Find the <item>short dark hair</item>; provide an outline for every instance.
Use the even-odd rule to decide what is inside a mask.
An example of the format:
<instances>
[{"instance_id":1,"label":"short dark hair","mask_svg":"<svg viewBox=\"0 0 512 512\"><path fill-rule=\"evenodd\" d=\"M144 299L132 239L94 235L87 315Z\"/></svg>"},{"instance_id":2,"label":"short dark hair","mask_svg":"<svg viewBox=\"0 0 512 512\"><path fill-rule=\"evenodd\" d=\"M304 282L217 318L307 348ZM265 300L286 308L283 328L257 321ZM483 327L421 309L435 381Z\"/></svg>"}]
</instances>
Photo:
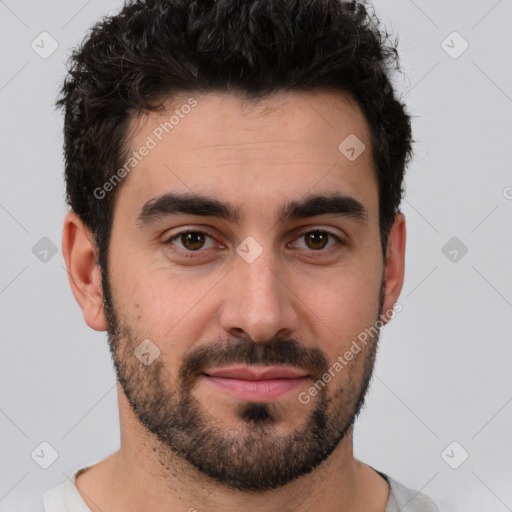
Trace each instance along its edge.
<instances>
[{"instance_id":1,"label":"short dark hair","mask_svg":"<svg viewBox=\"0 0 512 512\"><path fill-rule=\"evenodd\" d=\"M400 71L396 43L382 27L372 8L364 1L324 0L129 0L118 14L105 18L94 26L82 43L71 55L68 72L57 105L65 109L65 170L67 201L71 208L92 231L98 248L100 265L105 273L117 187L101 199L93 192L103 186L123 165L127 156L128 121L140 112L162 110L164 101L182 93L229 92L256 99L264 98L279 92L338 91L350 95L360 106L370 128L372 152L379 192L379 226L384 259L390 230L398 212L403 193L404 172L412 152L411 123L404 106L391 85L391 71Z\"/></svg>"}]
</instances>

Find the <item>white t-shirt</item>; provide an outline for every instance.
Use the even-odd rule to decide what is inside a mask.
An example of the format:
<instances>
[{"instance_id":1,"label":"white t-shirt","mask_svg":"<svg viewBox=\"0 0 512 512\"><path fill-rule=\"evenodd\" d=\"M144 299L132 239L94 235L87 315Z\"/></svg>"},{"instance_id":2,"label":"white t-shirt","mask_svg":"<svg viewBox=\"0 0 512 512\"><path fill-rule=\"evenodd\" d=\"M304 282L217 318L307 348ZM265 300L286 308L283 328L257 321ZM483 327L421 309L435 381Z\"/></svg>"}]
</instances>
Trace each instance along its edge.
<instances>
[{"instance_id":1,"label":"white t-shirt","mask_svg":"<svg viewBox=\"0 0 512 512\"><path fill-rule=\"evenodd\" d=\"M390 486L390 493L386 507L385 512L439 512L438 508L432 500L422 493L407 488L397 481L376 470L374 470L387 480ZM44 494L43 502L44 506L44 512L91 512L81 496L75 484L75 479L79 473L89 468L90 466L84 468L78 469L74 472L69 480L51 489Z\"/></svg>"}]
</instances>

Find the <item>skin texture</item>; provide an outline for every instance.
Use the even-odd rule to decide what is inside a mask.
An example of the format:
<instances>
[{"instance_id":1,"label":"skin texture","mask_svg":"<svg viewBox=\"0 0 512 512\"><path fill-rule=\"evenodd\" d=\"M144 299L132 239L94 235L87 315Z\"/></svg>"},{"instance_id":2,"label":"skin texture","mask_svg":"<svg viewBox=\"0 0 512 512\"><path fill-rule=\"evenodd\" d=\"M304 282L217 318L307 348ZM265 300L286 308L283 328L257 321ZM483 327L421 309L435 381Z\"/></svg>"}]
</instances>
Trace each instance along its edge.
<instances>
[{"instance_id":1,"label":"skin texture","mask_svg":"<svg viewBox=\"0 0 512 512\"><path fill-rule=\"evenodd\" d=\"M196 94L197 106L139 162L118 186L109 256L110 308L105 308L96 251L91 234L74 213L69 213L64 222L63 250L74 294L91 329L108 331L117 371L121 434L121 449L77 477L77 488L93 511L230 510L384 511L389 492L388 485L375 471L352 456L353 421L362 404L374 362L378 337L374 338L306 404L298 401L298 392L305 391L350 348L352 341L393 307L401 291L404 276L405 218L399 213L390 234L386 263L382 258L379 230L377 181L372 165L369 129L356 103L340 93L319 92L311 93L284 93L257 103L229 94ZM227 365L230 357L239 362L274 363L288 353L291 366L309 371L303 386L278 400L257 406L223 393L200 374L206 367ZM241 222L187 214L164 216L145 224L136 219L145 203L168 192L203 194L240 207ZM276 213L285 203L311 194L334 193L348 195L361 203L368 214L364 220L325 214L279 224ZM192 95L175 98L166 113L150 113L132 120L129 145L132 151L142 147L150 134ZM356 134L367 148L355 161L349 161L337 148L349 134ZM147 338L161 351L153 363L145 366L134 355L134 349ZM249 264L235 250L250 235L264 251ZM185 242L181 236L171 243L168 238L186 229L208 231L211 236ZM343 240L310 238L311 231L329 232Z\"/></svg>"}]
</instances>

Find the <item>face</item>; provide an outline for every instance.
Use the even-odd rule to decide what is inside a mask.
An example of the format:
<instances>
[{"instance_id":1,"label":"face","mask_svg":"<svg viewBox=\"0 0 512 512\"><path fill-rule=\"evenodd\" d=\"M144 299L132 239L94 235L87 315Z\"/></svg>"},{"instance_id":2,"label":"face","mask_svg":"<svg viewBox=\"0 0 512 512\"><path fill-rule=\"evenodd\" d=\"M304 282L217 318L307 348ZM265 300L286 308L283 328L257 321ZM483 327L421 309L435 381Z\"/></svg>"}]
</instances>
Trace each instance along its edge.
<instances>
[{"instance_id":1,"label":"face","mask_svg":"<svg viewBox=\"0 0 512 512\"><path fill-rule=\"evenodd\" d=\"M133 123L130 150L147 153L118 186L109 251L105 314L118 379L138 420L158 443L160 461L169 465L177 456L216 481L239 490L273 489L313 470L332 453L348 433L362 405L373 368L378 336L369 337L349 359L346 355L360 335L375 324L384 309L390 309L400 290L388 290L379 233L377 180L372 165L369 131L360 109L346 97L330 93L282 94L259 103L244 101L231 94L194 95L195 107L183 109L188 97L174 103L170 112L146 115ZM338 150L338 146L352 133L367 147L354 161ZM167 134L161 127L178 108L180 119ZM148 151L139 151L142 146L154 146Z\"/></svg>"}]
</instances>

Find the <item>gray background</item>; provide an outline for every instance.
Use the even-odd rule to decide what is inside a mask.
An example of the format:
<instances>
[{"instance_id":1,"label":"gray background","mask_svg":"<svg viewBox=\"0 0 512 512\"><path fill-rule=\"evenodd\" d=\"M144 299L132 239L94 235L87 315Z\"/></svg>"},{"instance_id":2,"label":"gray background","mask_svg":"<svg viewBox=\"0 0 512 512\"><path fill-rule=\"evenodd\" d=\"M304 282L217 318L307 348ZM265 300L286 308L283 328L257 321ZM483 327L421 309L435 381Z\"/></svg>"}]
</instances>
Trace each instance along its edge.
<instances>
[{"instance_id":1,"label":"gray background","mask_svg":"<svg viewBox=\"0 0 512 512\"><path fill-rule=\"evenodd\" d=\"M512 511L512 394L510 324L512 309L512 29L512 1L376 0L375 6L389 30L399 34L404 75L396 80L415 119L416 156L409 170L403 210L408 220L407 276L400 300L404 308L383 332L375 374L365 409L356 426L355 455L363 461L435 499L443 511ZM80 0L66 1L0 0L0 129L1 153L0 222L2 238L0 285L1 343L0 366L0 511L42 510L42 495L77 468L102 459L119 447L119 429L115 380L105 336L86 327L69 287L60 248L64 202L61 119L53 107L69 52L95 20L120 6L121 1ZM40 32L46 31L58 42L58 49L45 60L30 47L33 40L42 47ZM46 441L59 453L49 469L42 469L30 455L35 451L48 459L51 450L39 444ZM40 51L52 48L48 38ZM470 457L455 470L462 461L466 450ZM470 47L459 56L466 40Z\"/></svg>"}]
</instances>

